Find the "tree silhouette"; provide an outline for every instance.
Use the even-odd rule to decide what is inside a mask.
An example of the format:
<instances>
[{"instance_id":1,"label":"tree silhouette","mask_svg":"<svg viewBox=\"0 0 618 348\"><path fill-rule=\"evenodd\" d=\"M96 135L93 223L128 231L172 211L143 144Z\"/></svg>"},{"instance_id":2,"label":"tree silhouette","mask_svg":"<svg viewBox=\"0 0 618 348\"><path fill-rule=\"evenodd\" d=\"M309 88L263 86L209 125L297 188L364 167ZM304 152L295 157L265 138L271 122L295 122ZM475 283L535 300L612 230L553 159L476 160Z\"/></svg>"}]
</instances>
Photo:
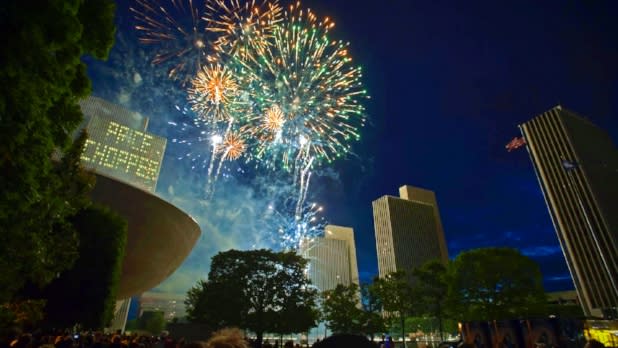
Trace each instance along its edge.
<instances>
[{"instance_id":1,"label":"tree silhouette","mask_svg":"<svg viewBox=\"0 0 618 348\"><path fill-rule=\"evenodd\" d=\"M49 283L61 271L71 266L77 256L78 239L75 231L67 220L85 205L81 190L77 192L69 190L76 176L62 171L65 163L52 162L52 156L61 157L63 152L71 157L71 145L74 131L83 118L76 101L90 93L90 82L86 73L86 66L79 58L88 54L98 58L105 58L113 42L114 28L114 3L110 0L52 0L33 3L22 1L1 1L0 6L0 30L5 33L0 56L0 162L0 227L0 285L0 303L10 301L18 290L28 281L43 285Z\"/></svg>"}]
</instances>

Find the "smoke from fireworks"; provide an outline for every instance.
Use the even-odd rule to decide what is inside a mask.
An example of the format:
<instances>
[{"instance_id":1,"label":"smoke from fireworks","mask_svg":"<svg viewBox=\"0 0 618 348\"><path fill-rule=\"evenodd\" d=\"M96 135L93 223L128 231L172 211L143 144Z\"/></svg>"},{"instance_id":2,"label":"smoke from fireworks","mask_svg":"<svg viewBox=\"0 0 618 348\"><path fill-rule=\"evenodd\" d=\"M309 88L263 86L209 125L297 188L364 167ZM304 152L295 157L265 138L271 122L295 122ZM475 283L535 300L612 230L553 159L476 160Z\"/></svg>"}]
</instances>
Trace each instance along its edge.
<instances>
[{"instance_id":1,"label":"smoke from fireworks","mask_svg":"<svg viewBox=\"0 0 618 348\"><path fill-rule=\"evenodd\" d=\"M154 0L136 0L138 6L133 10L140 24L135 28L142 34L140 41L147 44L160 44L162 51L155 56L155 64L171 60L178 63L170 72L171 77L183 70L189 57L196 53L195 68L187 92L191 110L197 114L192 126L182 122L182 129L193 135L177 141L192 146L184 157L193 161L192 168L206 168L206 195L212 197L218 179L232 161L238 166L252 162L256 172L266 169L288 175L290 189L285 200L273 203L269 217L281 220L277 223L265 218L272 225L278 225L287 246L298 245L300 236L319 231L306 221L315 217L314 204L307 205L310 184L314 169L351 152L350 142L360 138L359 128L365 124L365 109L361 101L369 97L363 87L361 68L353 64L349 54L349 43L329 38L335 23L328 18L320 19L310 10L303 9L298 2L284 9L276 1L256 0L206 0L204 12L197 11L191 0L171 0L167 6L154 6ZM182 26L173 13L190 12L191 24Z\"/></svg>"}]
</instances>

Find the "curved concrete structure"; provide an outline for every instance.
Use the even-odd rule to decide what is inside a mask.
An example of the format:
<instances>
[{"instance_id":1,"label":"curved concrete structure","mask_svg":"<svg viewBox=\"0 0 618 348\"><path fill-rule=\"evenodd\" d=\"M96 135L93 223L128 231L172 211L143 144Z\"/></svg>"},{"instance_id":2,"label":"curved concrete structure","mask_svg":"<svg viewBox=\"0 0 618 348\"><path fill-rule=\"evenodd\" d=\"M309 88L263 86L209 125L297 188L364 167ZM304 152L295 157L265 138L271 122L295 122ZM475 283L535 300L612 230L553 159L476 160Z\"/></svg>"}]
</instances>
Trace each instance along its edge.
<instances>
[{"instance_id":1,"label":"curved concrete structure","mask_svg":"<svg viewBox=\"0 0 618 348\"><path fill-rule=\"evenodd\" d=\"M117 298L122 299L144 292L156 286L172 274L182 263L195 245L201 233L200 228L196 221L183 211L153 194L117 180L96 173L97 182L91 194L93 201L109 207L128 220L128 239Z\"/></svg>"}]
</instances>

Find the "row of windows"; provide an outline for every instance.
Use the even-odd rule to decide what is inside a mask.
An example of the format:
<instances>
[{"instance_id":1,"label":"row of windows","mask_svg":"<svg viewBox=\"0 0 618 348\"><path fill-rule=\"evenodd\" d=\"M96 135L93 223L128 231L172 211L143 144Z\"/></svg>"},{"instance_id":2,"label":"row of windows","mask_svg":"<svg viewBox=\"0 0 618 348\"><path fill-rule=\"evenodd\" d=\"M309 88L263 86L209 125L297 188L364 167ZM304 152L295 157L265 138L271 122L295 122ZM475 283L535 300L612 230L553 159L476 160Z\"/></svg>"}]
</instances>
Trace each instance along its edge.
<instances>
[{"instance_id":1,"label":"row of windows","mask_svg":"<svg viewBox=\"0 0 618 348\"><path fill-rule=\"evenodd\" d=\"M380 274L384 275L400 269L412 269L419 266L427 260L441 257L440 239L437 233L443 233L438 230L437 217L434 206L421 202L407 200L386 196L374 201L374 222Z\"/></svg>"},{"instance_id":2,"label":"row of windows","mask_svg":"<svg viewBox=\"0 0 618 348\"><path fill-rule=\"evenodd\" d=\"M585 177L578 171L567 172L562 166L562 160L572 161L577 159L566 132L561 115L556 110L552 110L528 122L522 126L544 191L549 201L550 210L557 226L559 239L563 248L578 291L584 290L583 297L594 307L613 305L613 300L618 294L612 295L611 282L604 270L602 256L597 252L589 252L598 249L599 245L595 242L593 233L598 234L600 239L608 238L608 231L605 229ZM611 252L605 250L601 252L611 259ZM607 247L607 242L601 241L600 247ZM590 231L590 226L594 231Z\"/></svg>"},{"instance_id":3,"label":"row of windows","mask_svg":"<svg viewBox=\"0 0 618 348\"><path fill-rule=\"evenodd\" d=\"M333 289L339 284L347 285L351 283L350 271L351 263L349 258L348 243L343 240L320 238L314 245L305 252L305 257L309 258L309 265L308 276L316 287L322 291Z\"/></svg>"}]
</instances>

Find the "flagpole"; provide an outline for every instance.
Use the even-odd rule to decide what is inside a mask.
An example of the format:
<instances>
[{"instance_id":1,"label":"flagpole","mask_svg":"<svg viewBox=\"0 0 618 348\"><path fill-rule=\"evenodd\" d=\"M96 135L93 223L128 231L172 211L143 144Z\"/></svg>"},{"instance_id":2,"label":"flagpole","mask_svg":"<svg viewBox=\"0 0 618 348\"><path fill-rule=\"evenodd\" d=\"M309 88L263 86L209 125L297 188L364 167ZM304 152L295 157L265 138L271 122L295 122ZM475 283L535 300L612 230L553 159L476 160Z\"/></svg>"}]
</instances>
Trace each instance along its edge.
<instances>
[{"instance_id":1,"label":"flagpole","mask_svg":"<svg viewBox=\"0 0 618 348\"><path fill-rule=\"evenodd\" d=\"M596 248L601 259L605 270L613 288L614 292L614 301L618 300L616 296L618 293L618 287L615 280L612 276L609 266L602 250L598 239L592 224L588 215L587 209L584 204L580 193L579 186L577 186L574 178L572 174L573 170L579 169L577 163L574 167L569 169L562 166L567 173L571 186L574 190L581 210L583 212L587 227L589 231L593 238ZM615 307L612 308L612 316L615 316L618 309L618 303L614 303Z\"/></svg>"}]
</instances>

